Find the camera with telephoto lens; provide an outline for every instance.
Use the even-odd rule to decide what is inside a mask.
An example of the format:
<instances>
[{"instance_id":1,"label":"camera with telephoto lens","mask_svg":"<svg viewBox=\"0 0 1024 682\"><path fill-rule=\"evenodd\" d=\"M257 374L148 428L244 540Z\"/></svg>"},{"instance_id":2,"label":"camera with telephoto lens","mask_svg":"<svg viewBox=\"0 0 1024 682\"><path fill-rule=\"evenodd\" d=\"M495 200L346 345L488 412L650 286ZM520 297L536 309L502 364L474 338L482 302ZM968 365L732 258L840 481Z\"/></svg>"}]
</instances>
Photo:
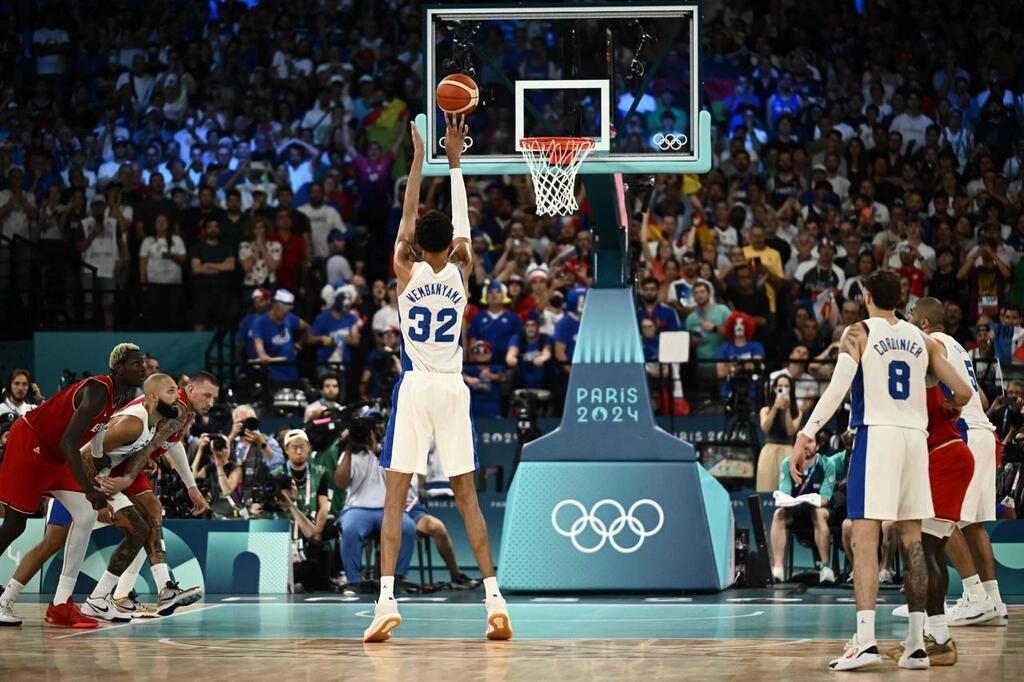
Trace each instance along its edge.
<instances>
[{"instance_id":1,"label":"camera with telephoto lens","mask_svg":"<svg viewBox=\"0 0 1024 682\"><path fill-rule=\"evenodd\" d=\"M310 442L311 449L315 452L321 452L329 448L339 439L351 420L352 409L348 407L327 408L317 417L304 424L304 429Z\"/></svg>"},{"instance_id":2,"label":"camera with telephoto lens","mask_svg":"<svg viewBox=\"0 0 1024 682\"><path fill-rule=\"evenodd\" d=\"M291 489L293 481L291 475L285 471L281 473L269 475L264 478L253 492L252 499L254 503L259 503L264 510L276 509L283 509L280 499L284 491Z\"/></svg>"}]
</instances>

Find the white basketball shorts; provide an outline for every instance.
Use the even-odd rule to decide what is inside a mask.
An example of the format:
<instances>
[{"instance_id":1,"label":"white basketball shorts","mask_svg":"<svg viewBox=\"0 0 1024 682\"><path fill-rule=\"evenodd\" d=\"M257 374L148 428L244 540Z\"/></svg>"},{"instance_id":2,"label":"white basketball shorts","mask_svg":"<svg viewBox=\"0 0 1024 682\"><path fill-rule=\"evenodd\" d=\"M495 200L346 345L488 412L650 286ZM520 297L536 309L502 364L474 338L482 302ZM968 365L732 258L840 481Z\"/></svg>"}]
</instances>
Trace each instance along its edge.
<instances>
[{"instance_id":1,"label":"white basketball shorts","mask_svg":"<svg viewBox=\"0 0 1024 682\"><path fill-rule=\"evenodd\" d=\"M974 457L974 472L964 499L960 523L961 527L974 523L995 520L996 502L996 445L994 432L983 429L968 429L967 434L967 444Z\"/></svg>"},{"instance_id":2,"label":"white basketball shorts","mask_svg":"<svg viewBox=\"0 0 1024 682\"><path fill-rule=\"evenodd\" d=\"M429 451L434 443L444 474L449 478L474 471L478 466L473 424L470 414L470 392L461 375L405 371L393 389L391 412L380 459L380 466L400 472L426 475Z\"/></svg>"},{"instance_id":3,"label":"white basketball shorts","mask_svg":"<svg viewBox=\"0 0 1024 682\"><path fill-rule=\"evenodd\" d=\"M866 426L857 429L848 475L847 509L849 518L892 521L921 520L933 517L928 461L927 435L924 431L896 426Z\"/></svg>"}]
</instances>

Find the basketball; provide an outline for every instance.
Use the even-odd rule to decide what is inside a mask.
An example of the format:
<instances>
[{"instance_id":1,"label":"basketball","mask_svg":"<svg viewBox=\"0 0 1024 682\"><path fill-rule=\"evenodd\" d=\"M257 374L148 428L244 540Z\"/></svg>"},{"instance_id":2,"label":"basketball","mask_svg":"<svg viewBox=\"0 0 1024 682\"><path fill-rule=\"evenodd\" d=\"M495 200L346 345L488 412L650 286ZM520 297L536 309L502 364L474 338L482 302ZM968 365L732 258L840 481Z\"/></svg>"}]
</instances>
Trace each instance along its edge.
<instances>
[{"instance_id":1,"label":"basketball","mask_svg":"<svg viewBox=\"0 0 1024 682\"><path fill-rule=\"evenodd\" d=\"M451 114L469 114L475 109L479 101L479 90L475 81L467 75L461 74L452 74L441 80L436 90L437 105L441 110Z\"/></svg>"}]
</instances>

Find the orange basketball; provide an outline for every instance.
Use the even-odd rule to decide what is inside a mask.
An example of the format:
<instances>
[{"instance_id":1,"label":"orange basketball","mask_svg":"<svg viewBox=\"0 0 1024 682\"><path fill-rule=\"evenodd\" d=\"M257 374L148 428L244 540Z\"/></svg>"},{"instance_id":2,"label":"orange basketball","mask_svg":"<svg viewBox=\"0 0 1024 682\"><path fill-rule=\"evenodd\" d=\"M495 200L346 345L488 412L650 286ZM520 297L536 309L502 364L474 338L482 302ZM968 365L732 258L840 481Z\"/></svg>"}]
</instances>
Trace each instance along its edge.
<instances>
[{"instance_id":1,"label":"orange basketball","mask_svg":"<svg viewBox=\"0 0 1024 682\"><path fill-rule=\"evenodd\" d=\"M442 79L436 90L436 99L438 107L447 113L456 114L469 114L475 109L479 101L479 89L474 80L465 74L453 74Z\"/></svg>"}]
</instances>

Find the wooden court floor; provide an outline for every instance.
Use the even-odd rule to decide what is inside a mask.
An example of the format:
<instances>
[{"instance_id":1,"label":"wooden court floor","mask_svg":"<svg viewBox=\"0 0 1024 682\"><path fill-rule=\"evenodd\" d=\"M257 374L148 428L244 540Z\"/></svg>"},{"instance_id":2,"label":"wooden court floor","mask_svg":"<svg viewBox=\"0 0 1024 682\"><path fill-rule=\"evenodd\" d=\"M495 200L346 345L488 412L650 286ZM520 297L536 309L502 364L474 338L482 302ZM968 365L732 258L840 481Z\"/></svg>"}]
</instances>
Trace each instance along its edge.
<instances>
[{"instance_id":1,"label":"wooden court floor","mask_svg":"<svg viewBox=\"0 0 1024 682\"><path fill-rule=\"evenodd\" d=\"M222 679L435 681L504 680L780 680L833 679L825 663L839 653L852 628L852 608L845 596L761 597L729 592L709 598L578 597L567 601L518 597L509 603L517 638L507 643L483 640L483 607L472 601L434 597L445 601L407 601L400 606L405 621L390 643L364 646L358 638L373 608L367 599L347 600L335 596L270 598L257 602L244 597L215 597L167 618L87 631L58 630L42 625L43 604L21 604L18 611L27 621L21 628L0 628L0 680ZM1009 628L954 628L961 659L956 666L920 672L899 671L892 662L855 675L857 679L975 680L1024 680L1024 607L1014 606ZM891 604L879 608L878 633L883 645L902 636L906 622L887 615L899 598L890 597Z\"/></svg>"}]
</instances>

